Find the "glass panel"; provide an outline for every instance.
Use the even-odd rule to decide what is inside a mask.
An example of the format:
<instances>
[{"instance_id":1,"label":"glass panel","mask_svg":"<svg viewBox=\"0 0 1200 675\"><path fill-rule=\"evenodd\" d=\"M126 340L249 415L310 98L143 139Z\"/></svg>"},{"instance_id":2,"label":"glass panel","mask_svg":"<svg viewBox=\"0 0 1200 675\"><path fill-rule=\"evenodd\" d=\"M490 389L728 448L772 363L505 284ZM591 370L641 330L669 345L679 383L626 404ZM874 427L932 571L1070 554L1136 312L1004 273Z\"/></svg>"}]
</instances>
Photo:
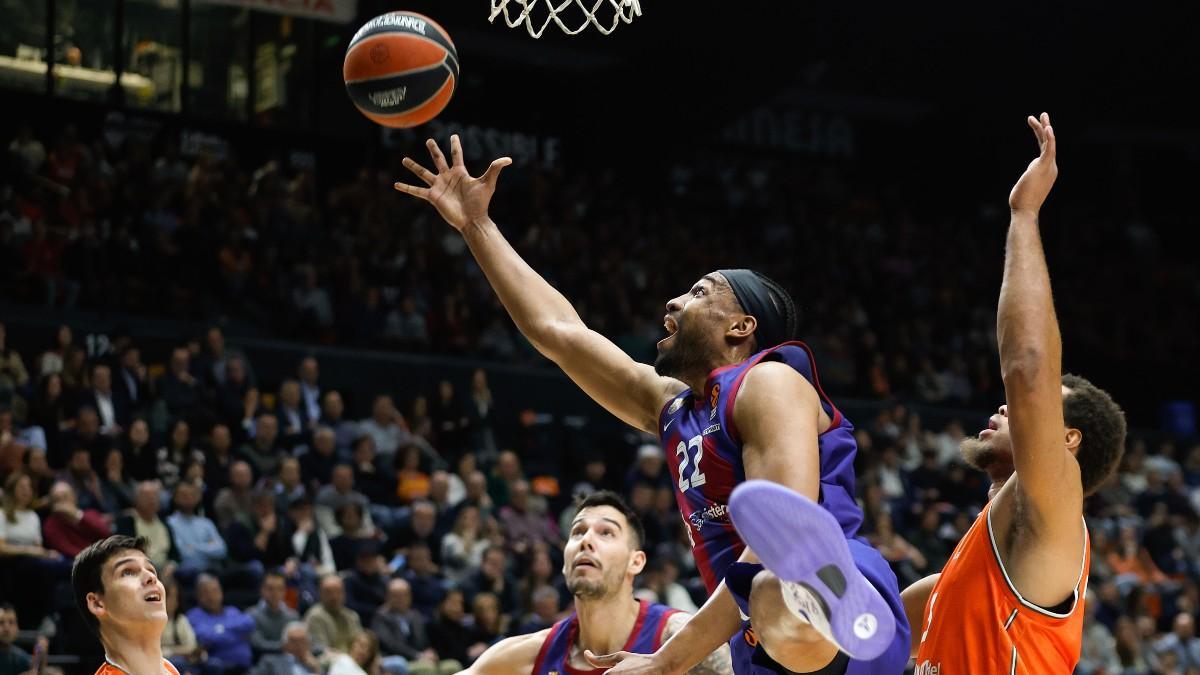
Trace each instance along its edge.
<instances>
[{"instance_id":1,"label":"glass panel","mask_svg":"<svg viewBox=\"0 0 1200 675\"><path fill-rule=\"evenodd\" d=\"M182 58L182 25L181 0L125 0L124 17L124 33L122 47L125 58L125 72L146 79L150 84L149 91L139 90L139 96L125 98L128 105L174 111L180 110L183 67Z\"/></svg>"},{"instance_id":2,"label":"glass panel","mask_svg":"<svg viewBox=\"0 0 1200 675\"><path fill-rule=\"evenodd\" d=\"M110 100L115 80L114 63L115 0L56 0L54 48L54 93L62 96L92 100ZM139 96L145 96L151 84L144 78L135 76L123 79L127 100L134 100Z\"/></svg>"},{"instance_id":3,"label":"glass panel","mask_svg":"<svg viewBox=\"0 0 1200 675\"><path fill-rule=\"evenodd\" d=\"M259 13L255 15L254 36L254 109L256 120L262 124L308 129L312 123L313 91L313 60L314 20L275 14Z\"/></svg>"},{"instance_id":4,"label":"glass panel","mask_svg":"<svg viewBox=\"0 0 1200 675\"><path fill-rule=\"evenodd\" d=\"M48 0L0 0L0 54L0 87L31 89L39 91L45 91L46 57L46 10Z\"/></svg>"},{"instance_id":5,"label":"glass panel","mask_svg":"<svg viewBox=\"0 0 1200 675\"><path fill-rule=\"evenodd\" d=\"M247 9L192 2L190 6L190 50L188 108L190 114L236 120L246 120L249 88L248 72L249 62L249 21L251 14Z\"/></svg>"}]
</instances>

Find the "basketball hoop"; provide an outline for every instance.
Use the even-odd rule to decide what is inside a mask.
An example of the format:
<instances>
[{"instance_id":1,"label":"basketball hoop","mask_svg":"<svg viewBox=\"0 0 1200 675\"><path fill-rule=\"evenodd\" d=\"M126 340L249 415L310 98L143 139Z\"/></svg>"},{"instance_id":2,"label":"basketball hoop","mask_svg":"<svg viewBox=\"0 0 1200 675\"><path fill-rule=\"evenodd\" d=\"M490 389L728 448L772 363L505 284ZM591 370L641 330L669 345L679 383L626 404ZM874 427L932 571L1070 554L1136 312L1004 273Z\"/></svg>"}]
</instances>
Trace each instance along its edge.
<instances>
[{"instance_id":1,"label":"basketball hoop","mask_svg":"<svg viewBox=\"0 0 1200 675\"><path fill-rule=\"evenodd\" d=\"M490 23L502 14L505 22L511 29L524 24L531 38L539 38L552 21L568 35L578 34L591 25L603 34L608 35L621 23L632 23L634 18L641 15L640 0L491 0ZM606 16L610 8L612 12L611 21ZM510 16L510 4L514 12ZM577 16L579 21L573 28Z\"/></svg>"}]
</instances>

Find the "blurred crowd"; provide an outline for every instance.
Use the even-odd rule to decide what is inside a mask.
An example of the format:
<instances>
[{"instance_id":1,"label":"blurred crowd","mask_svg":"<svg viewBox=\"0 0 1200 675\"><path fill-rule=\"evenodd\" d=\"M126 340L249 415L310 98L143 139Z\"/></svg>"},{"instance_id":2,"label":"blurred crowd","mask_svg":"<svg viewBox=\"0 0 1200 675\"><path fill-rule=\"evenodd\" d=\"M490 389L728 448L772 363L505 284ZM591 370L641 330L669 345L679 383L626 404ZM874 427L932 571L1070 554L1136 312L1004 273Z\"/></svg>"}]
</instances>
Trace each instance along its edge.
<instances>
[{"instance_id":1,"label":"blurred crowd","mask_svg":"<svg viewBox=\"0 0 1200 675\"><path fill-rule=\"evenodd\" d=\"M72 126L39 135L28 125L14 129L0 173L0 292L31 303L205 319L222 316L251 323L264 335L298 337L322 343L384 347L542 363L508 321L462 241L428 206L391 188L410 174L398 163L403 150L386 150L384 163L346 174L327 166L319 178L310 164L285 156L253 166L232 148L183 156L176 135L102 134L86 139ZM798 298L805 337L823 357L822 380L833 391L873 398L900 397L947 405L992 405L1000 390L994 346L994 313L1006 216L1002 205L946 207L941 214L921 205L940 201L922 182L894 175L881 178L837 164L755 157L702 161L684 156L659 171L510 169L493 201L493 213L520 252L573 301L586 321L640 359L652 359L663 305L706 271L729 266L757 267L777 279ZM1047 237L1053 259L1056 292L1068 351L1108 364L1155 358L1172 368L1196 372L1200 359L1189 338L1200 329L1200 273L1192 261L1173 254L1146 222L1136 196L1116 192L1103 206L1063 199L1063 216L1087 224L1087 238ZM1144 312L1111 312L1119 305L1139 306Z\"/></svg>"},{"instance_id":2,"label":"blurred crowd","mask_svg":"<svg viewBox=\"0 0 1200 675\"><path fill-rule=\"evenodd\" d=\"M368 392L370 409L351 416L341 392L322 386L320 361L305 357L290 372L264 372L213 327L164 354L147 355L128 337L90 358L66 324L38 352L12 350L0 325L0 599L0 671L40 636L51 653L78 653L94 642L75 613L66 581L72 556L110 532L142 535L169 584L170 618L163 646L182 672L455 673L501 637L546 628L571 608L561 577L561 547L575 496L608 487L624 494L645 523L650 563L637 594L692 612L705 601L660 449L648 438L633 440L628 467L597 453L561 462L564 471L544 476L537 456L500 430L526 406L493 399L485 370L426 392ZM515 175L495 200L518 248L576 303L583 317L637 358L652 360L662 302L683 288L680 275L711 270L733 259L760 266L802 294L805 325L822 356L821 379L831 393L888 401L872 419L858 419L858 488L866 516L863 532L889 559L903 586L939 570L987 497L985 479L957 461L963 423L928 425L905 402L980 409L1002 397L994 352L995 245L981 246L948 222L919 226L892 207L895 194L850 195L847 178L834 169L774 168L703 174L679 168L653 186L618 187L615 176ZM173 145L130 141L119 147L65 129L44 144L26 127L12 139L0 189L0 290L5 297L64 308L87 307L188 317L230 315L261 323L263 331L318 342L535 361L533 351L515 332L461 243L431 212L389 189L399 172L362 171L355 180L318 192L312 171L271 162L251 171L232 158L183 158ZM1086 506L1093 551L1081 674L1200 674L1200 516L1200 444L1134 435L1119 474ZM1156 331L1132 317L1106 316L1112 331L1091 347L1118 362L1134 349L1174 350L1195 317L1178 317L1180 331ZM1121 266L1091 286L1125 285L1131 294L1171 285L1190 272L1167 267L1149 278ZM1062 317L1094 321L1102 305L1074 301L1060 308ZM924 255L945 245L953 263ZM1140 250L1152 261L1154 241L1141 237ZM740 230L717 227L737 217Z\"/></svg>"}]
</instances>

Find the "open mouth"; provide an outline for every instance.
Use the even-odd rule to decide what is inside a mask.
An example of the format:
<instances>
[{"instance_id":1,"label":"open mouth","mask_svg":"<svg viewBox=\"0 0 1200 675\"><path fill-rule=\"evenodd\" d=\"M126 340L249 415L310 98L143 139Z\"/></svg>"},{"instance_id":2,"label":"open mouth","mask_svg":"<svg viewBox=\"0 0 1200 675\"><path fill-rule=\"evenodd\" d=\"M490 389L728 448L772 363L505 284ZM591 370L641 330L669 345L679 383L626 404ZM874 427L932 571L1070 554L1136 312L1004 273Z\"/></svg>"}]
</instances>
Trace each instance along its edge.
<instances>
[{"instance_id":1,"label":"open mouth","mask_svg":"<svg viewBox=\"0 0 1200 675\"><path fill-rule=\"evenodd\" d=\"M658 346L660 347L677 333L678 329L678 324L669 314L664 316L664 327L668 334L667 336L663 338L658 342Z\"/></svg>"},{"instance_id":2,"label":"open mouth","mask_svg":"<svg viewBox=\"0 0 1200 675\"><path fill-rule=\"evenodd\" d=\"M162 602L162 595L156 592L145 595L144 600L148 602Z\"/></svg>"},{"instance_id":3,"label":"open mouth","mask_svg":"<svg viewBox=\"0 0 1200 675\"><path fill-rule=\"evenodd\" d=\"M589 558L581 558L576 561L573 566L573 569L577 569L585 567L596 569L599 569L599 565L594 561Z\"/></svg>"}]
</instances>

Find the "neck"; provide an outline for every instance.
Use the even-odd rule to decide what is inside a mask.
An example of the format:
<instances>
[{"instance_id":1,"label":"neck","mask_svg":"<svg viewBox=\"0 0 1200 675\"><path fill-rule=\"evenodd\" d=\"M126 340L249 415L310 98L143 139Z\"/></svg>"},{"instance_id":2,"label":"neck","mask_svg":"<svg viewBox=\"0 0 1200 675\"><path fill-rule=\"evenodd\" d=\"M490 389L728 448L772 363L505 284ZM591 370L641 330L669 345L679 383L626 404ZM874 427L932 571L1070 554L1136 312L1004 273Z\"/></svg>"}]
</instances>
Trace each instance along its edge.
<instances>
[{"instance_id":1,"label":"neck","mask_svg":"<svg viewBox=\"0 0 1200 675\"><path fill-rule=\"evenodd\" d=\"M157 514L153 512L149 513L144 513L139 511L138 515L140 519L146 522L153 522L156 518Z\"/></svg>"},{"instance_id":2,"label":"neck","mask_svg":"<svg viewBox=\"0 0 1200 675\"><path fill-rule=\"evenodd\" d=\"M722 350L718 357L709 362L706 369L698 369L694 372L684 373L676 378L685 383L691 390L694 395L701 396L706 394L706 386L710 375L714 370L743 362L752 355L745 346L739 345Z\"/></svg>"},{"instance_id":3,"label":"neck","mask_svg":"<svg viewBox=\"0 0 1200 675\"><path fill-rule=\"evenodd\" d=\"M640 608L638 601L633 598L631 589L623 587L620 592L601 599L585 599L577 598L575 602L579 629L576 647L580 650L588 649L597 654L613 654L623 649L636 623Z\"/></svg>"},{"instance_id":4,"label":"neck","mask_svg":"<svg viewBox=\"0 0 1200 675\"><path fill-rule=\"evenodd\" d=\"M139 633L129 633L116 629L112 641L104 640L106 659L128 673L163 673L163 658L161 646L161 629L154 631L150 630Z\"/></svg>"},{"instance_id":5,"label":"neck","mask_svg":"<svg viewBox=\"0 0 1200 675\"><path fill-rule=\"evenodd\" d=\"M987 469L987 473L992 480L992 484L989 489L988 494L989 501L995 497L996 495L1014 473L1014 467L1007 465L1002 467L991 466Z\"/></svg>"}]
</instances>

